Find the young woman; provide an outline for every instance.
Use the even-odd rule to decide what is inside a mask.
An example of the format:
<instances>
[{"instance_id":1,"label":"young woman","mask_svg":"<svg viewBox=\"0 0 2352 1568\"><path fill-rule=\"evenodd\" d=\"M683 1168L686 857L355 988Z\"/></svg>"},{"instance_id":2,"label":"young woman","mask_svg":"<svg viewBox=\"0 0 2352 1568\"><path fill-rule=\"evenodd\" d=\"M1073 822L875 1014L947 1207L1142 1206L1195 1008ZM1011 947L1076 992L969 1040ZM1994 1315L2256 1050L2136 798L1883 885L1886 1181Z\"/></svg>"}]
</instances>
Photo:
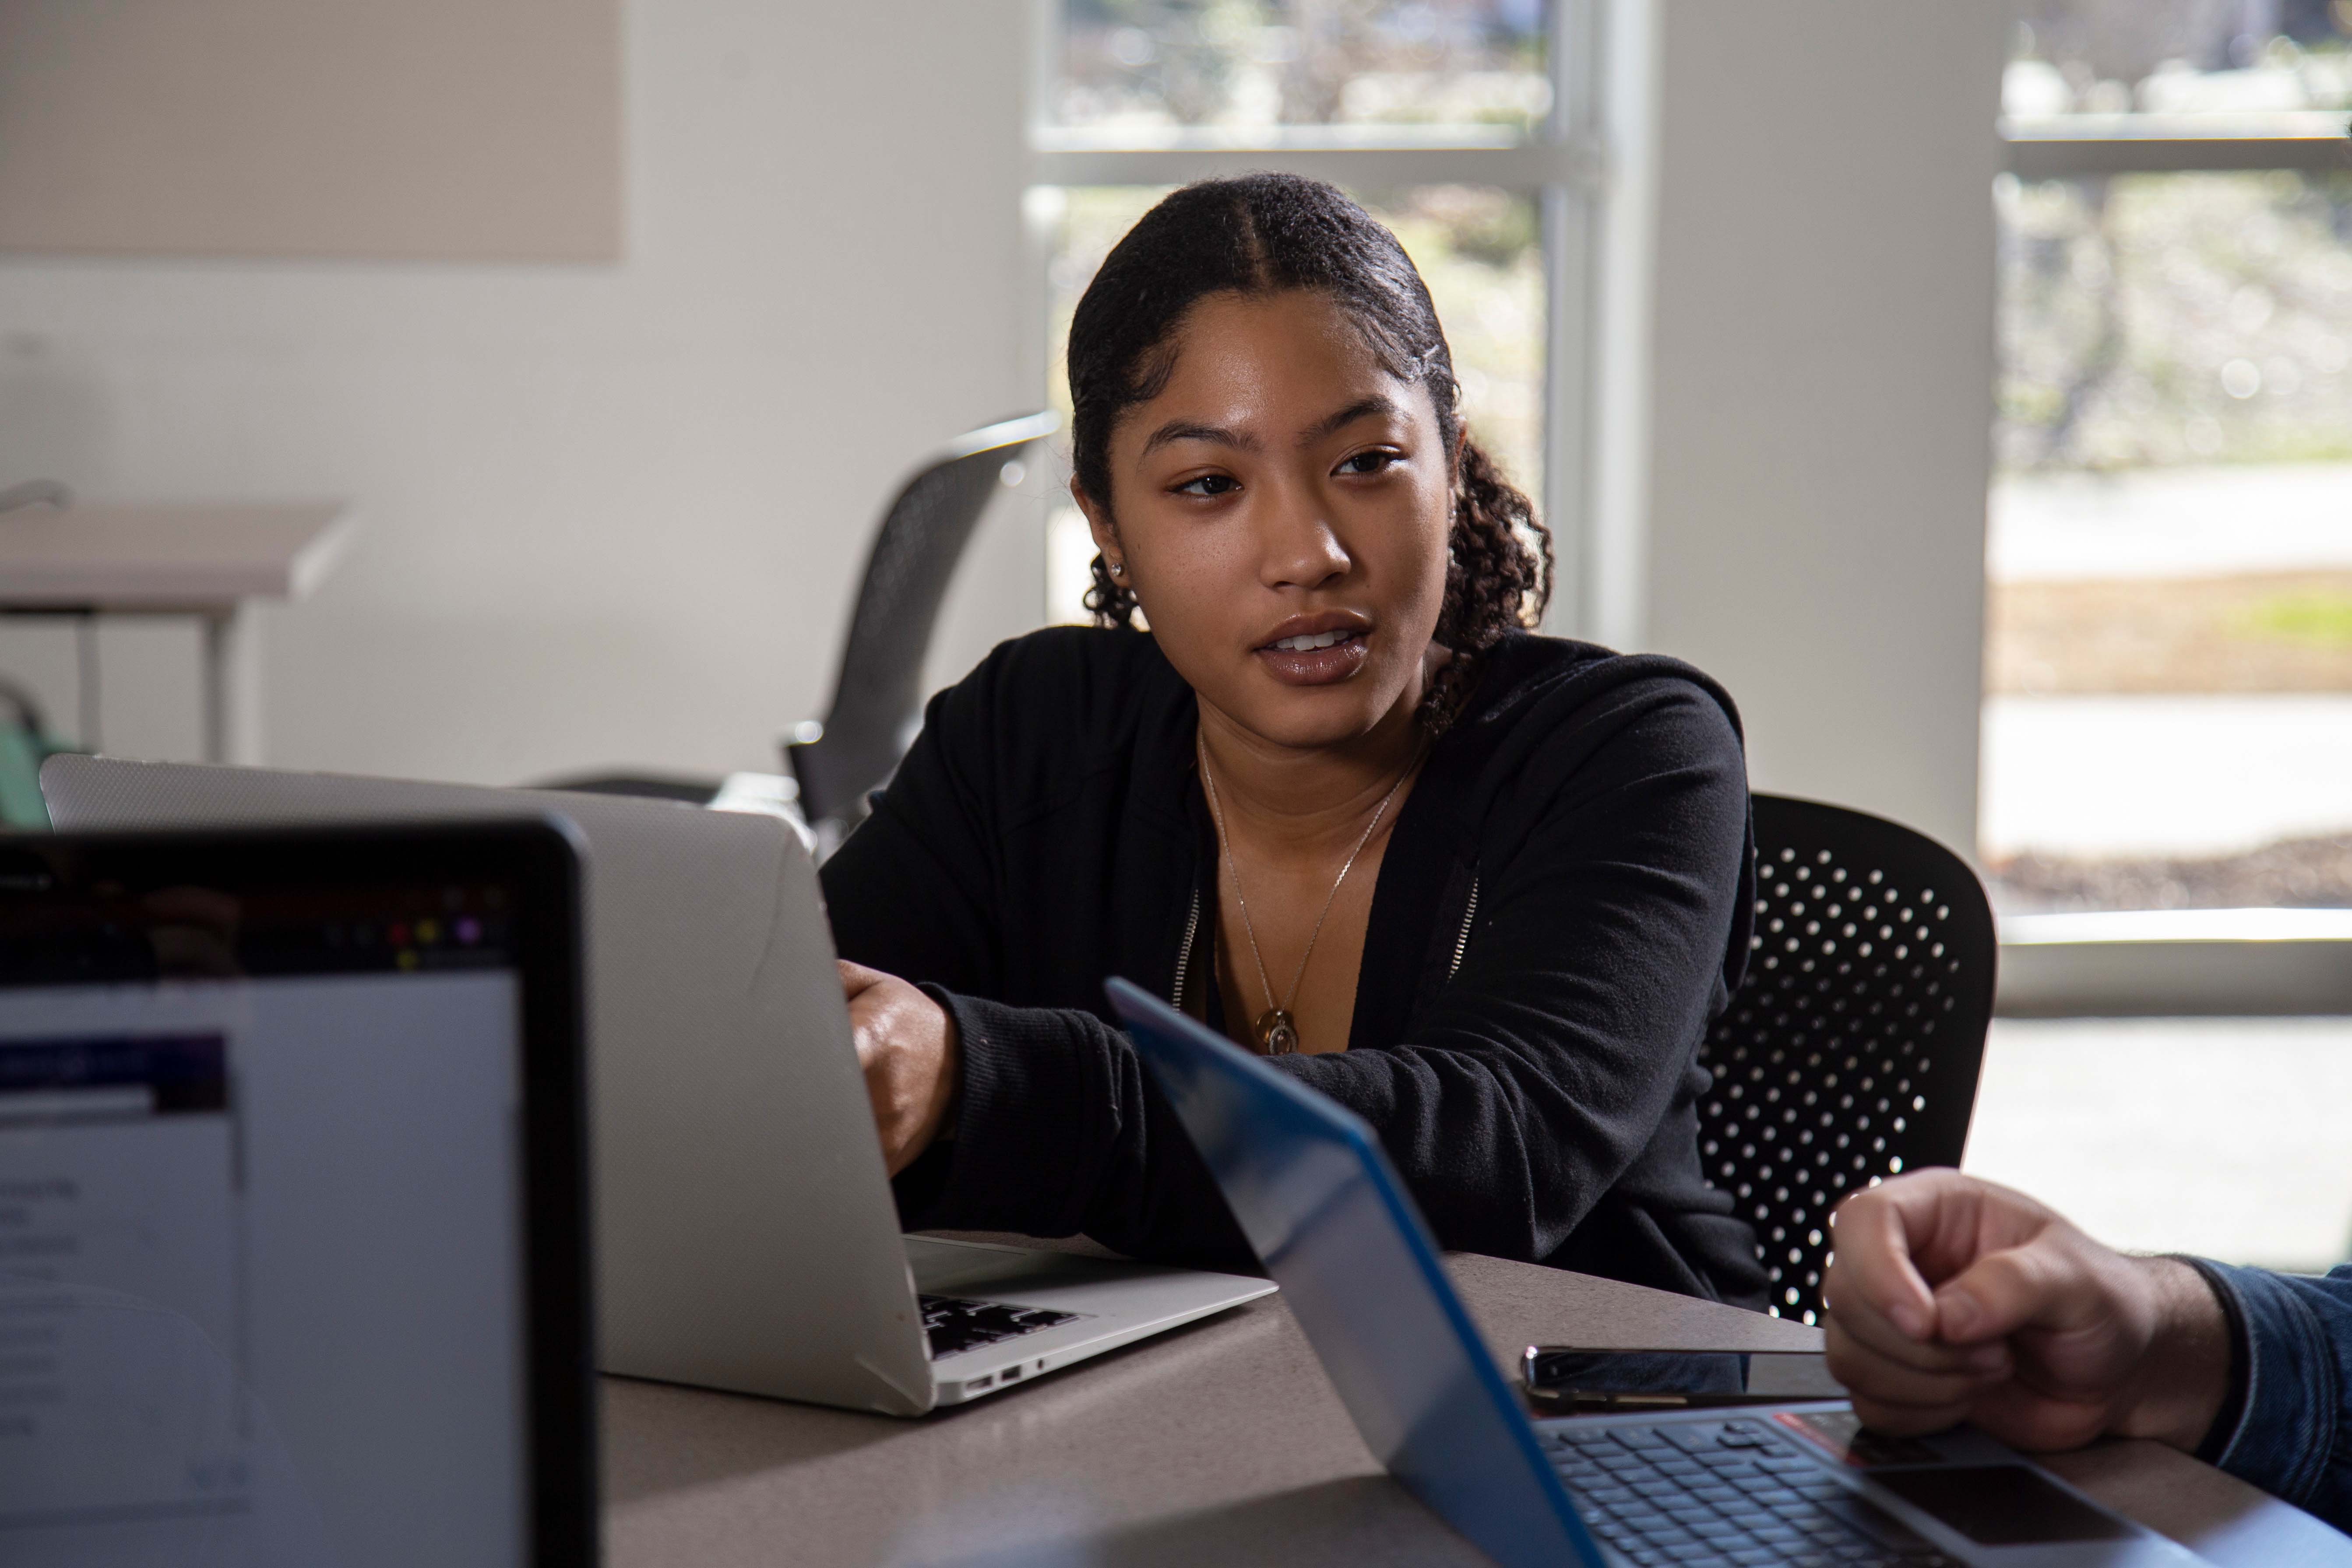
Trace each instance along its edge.
<instances>
[{"instance_id":1,"label":"young woman","mask_svg":"<svg viewBox=\"0 0 2352 1568\"><path fill-rule=\"evenodd\" d=\"M823 871L868 1093L908 1226L1087 1235L1133 1256L1247 1268L1248 1246L1107 1007L1102 980L1121 974L1158 993L1361 1115L1379 1131L1443 1244L1755 1305L1763 1295L1750 1233L1703 1179L1696 1145L1695 1053L1745 963L1754 884L1743 754L1732 702L1685 666L1529 635L1550 580L1549 538L1463 426L1448 349L1423 281L1391 235L1331 186L1264 174L1189 186L1162 201L1113 249L1076 310L1069 344L1076 498L1095 534L1094 629L1052 628L1006 644L929 707L924 730L875 811Z\"/></svg>"}]
</instances>

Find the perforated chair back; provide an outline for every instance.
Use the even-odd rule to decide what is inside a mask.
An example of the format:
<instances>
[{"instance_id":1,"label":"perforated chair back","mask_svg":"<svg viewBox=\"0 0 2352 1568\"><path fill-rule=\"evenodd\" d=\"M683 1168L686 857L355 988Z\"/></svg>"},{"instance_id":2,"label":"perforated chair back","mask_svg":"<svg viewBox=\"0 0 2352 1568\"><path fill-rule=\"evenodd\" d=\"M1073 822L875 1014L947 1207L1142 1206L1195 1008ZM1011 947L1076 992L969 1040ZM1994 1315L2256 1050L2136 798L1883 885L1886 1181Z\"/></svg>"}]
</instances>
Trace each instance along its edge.
<instances>
[{"instance_id":1,"label":"perforated chair back","mask_svg":"<svg viewBox=\"0 0 2352 1568\"><path fill-rule=\"evenodd\" d=\"M1701 1153L1708 1178L1755 1227L1775 1314L1814 1323L1822 1314L1821 1279L1830 1247L1828 1215L1843 1194L1904 1170L1960 1163L1991 1014L1998 950L1990 906L1972 869L1943 846L1913 830L1862 812L1762 794L1753 799L1759 868L1748 972L1700 1053L1715 1081L1700 1110Z\"/></svg>"},{"instance_id":2,"label":"perforated chair back","mask_svg":"<svg viewBox=\"0 0 2352 1568\"><path fill-rule=\"evenodd\" d=\"M1041 413L992 425L962 436L906 483L886 512L869 553L842 655L831 703L814 739L790 741L785 756L799 785L801 808L824 843L833 842L864 816L866 793L887 781L920 723L921 671L949 584L986 506L1000 486L1005 466L1059 426L1058 416Z\"/></svg>"}]
</instances>

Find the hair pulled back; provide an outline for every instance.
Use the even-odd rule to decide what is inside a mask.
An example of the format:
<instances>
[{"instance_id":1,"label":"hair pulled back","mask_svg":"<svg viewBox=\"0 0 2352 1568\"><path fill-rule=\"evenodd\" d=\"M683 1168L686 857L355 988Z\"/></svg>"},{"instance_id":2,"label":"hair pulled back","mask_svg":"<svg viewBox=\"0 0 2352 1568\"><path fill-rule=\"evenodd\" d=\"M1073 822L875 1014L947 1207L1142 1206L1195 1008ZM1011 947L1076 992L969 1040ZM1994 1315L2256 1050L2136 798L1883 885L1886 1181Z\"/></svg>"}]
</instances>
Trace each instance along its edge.
<instances>
[{"instance_id":1,"label":"hair pulled back","mask_svg":"<svg viewBox=\"0 0 2352 1568\"><path fill-rule=\"evenodd\" d=\"M1197 183L1172 193L1146 214L1109 253L1076 308L1068 345L1075 479L1085 493L1108 512L1112 500L1108 453L1111 433L1122 412L1158 395L1174 368L1171 342L1198 301L1218 292L1257 297L1299 289L1326 294L1351 319L1383 367L1401 380L1420 382L1431 395L1444 447L1451 454L1461 428L1459 393L1448 346L1423 280L1393 235L1335 186L1297 176L1261 173ZM1508 631L1535 623L1548 599L1554 572L1551 540L1528 500L1472 438L1465 438L1452 464L1453 504L1444 599L1434 639L1455 655L1423 700L1420 717L1433 730L1450 724L1468 689L1478 654ZM1132 626L1137 600L1096 555L1086 604L1099 626Z\"/></svg>"}]
</instances>

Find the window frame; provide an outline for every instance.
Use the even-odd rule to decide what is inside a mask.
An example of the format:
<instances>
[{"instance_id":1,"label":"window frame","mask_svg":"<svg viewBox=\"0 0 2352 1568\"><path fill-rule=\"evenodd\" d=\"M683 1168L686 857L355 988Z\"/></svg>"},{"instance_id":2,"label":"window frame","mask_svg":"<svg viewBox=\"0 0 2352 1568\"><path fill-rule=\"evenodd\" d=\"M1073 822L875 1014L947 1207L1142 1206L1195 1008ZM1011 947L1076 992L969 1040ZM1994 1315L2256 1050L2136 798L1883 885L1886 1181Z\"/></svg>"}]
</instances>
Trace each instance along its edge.
<instances>
[{"instance_id":1,"label":"window frame","mask_svg":"<svg viewBox=\"0 0 2352 1568\"><path fill-rule=\"evenodd\" d=\"M2336 110L2305 110L2263 116L2264 131L2235 133L2206 126L2203 116L2127 113L2000 117L1997 122L2003 143L2003 168L2025 181L2139 173L2254 172L2279 171L2352 173L2352 152L2347 152L2347 113Z\"/></svg>"},{"instance_id":2,"label":"window frame","mask_svg":"<svg viewBox=\"0 0 2352 1568\"><path fill-rule=\"evenodd\" d=\"M2352 1013L2352 994L2341 982L2352 942L2344 910L2100 911L2054 916L2011 916L2001 921L2003 983L1995 1016L2036 1018L2130 1016L2310 1016ZM2257 129L2230 131L2202 117L2131 113L1998 117L2003 170L2020 179L2036 181L2135 174L2291 172L2352 173L2351 116L2336 110L2264 115Z\"/></svg>"}]
</instances>

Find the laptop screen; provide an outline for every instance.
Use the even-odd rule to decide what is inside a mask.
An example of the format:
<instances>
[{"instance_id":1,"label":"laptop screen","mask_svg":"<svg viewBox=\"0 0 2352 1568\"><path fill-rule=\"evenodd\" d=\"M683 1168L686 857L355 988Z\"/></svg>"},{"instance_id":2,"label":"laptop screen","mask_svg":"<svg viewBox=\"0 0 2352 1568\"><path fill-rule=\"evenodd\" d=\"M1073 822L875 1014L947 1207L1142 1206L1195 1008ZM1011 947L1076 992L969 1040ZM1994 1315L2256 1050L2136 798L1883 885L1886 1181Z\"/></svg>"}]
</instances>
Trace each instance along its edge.
<instances>
[{"instance_id":1,"label":"laptop screen","mask_svg":"<svg viewBox=\"0 0 2352 1568\"><path fill-rule=\"evenodd\" d=\"M1440 1264L1433 1239L1370 1128L1352 1113L1120 979L1106 987L1135 1045L1288 1304L1370 1451L1405 1486L1506 1568L1578 1563L1598 1568L1601 1559Z\"/></svg>"},{"instance_id":2,"label":"laptop screen","mask_svg":"<svg viewBox=\"0 0 2352 1568\"><path fill-rule=\"evenodd\" d=\"M183 1563L491 1565L530 1561L531 1508L521 974L512 881L445 877L355 886L156 887L93 881L86 895L0 912L0 1558L16 1563Z\"/></svg>"}]
</instances>

